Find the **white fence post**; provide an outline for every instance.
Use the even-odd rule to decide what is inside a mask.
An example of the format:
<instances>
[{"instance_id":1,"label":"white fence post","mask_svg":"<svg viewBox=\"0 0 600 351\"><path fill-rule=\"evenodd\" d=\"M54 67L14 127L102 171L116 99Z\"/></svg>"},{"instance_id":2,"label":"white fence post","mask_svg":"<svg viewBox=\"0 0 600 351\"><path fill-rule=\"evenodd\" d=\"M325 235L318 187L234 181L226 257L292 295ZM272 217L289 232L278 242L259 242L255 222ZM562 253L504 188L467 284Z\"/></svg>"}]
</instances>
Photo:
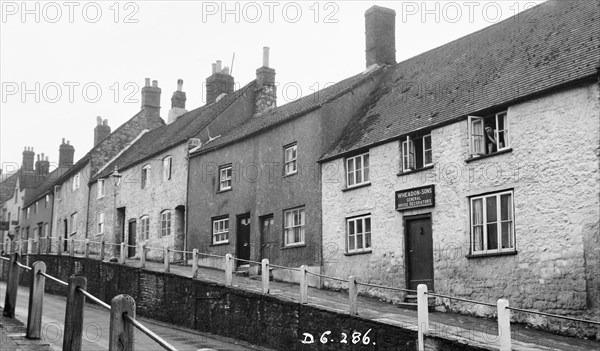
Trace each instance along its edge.
<instances>
[{"instance_id":1,"label":"white fence post","mask_svg":"<svg viewBox=\"0 0 600 351\"><path fill-rule=\"evenodd\" d=\"M419 284L417 288L417 297L418 319L418 351L425 351L424 340L424 335L428 332L429 328L428 302L427 291L427 285L423 284Z\"/></svg>"},{"instance_id":2,"label":"white fence post","mask_svg":"<svg viewBox=\"0 0 600 351\"><path fill-rule=\"evenodd\" d=\"M198 249L193 249L192 254L192 278L197 278L198 274Z\"/></svg>"},{"instance_id":3,"label":"white fence post","mask_svg":"<svg viewBox=\"0 0 600 351\"><path fill-rule=\"evenodd\" d=\"M84 257L87 259L89 259L89 252L90 240L88 239L85 240Z\"/></svg>"},{"instance_id":4,"label":"white fence post","mask_svg":"<svg viewBox=\"0 0 600 351\"><path fill-rule=\"evenodd\" d=\"M42 330L42 320L43 300L45 284L45 276L39 273L45 273L46 269L46 264L42 261L37 261L33 263L30 275L30 286L27 325L26 333L26 337L30 339L40 339Z\"/></svg>"},{"instance_id":5,"label":"white fence post","mask_svg":"<svg viewBox=\"0 0 600 351\"><path fill-rule=\"evenodd\" d=\"M499 299L497 302L498 324L498 332L500 343L500 351L511 351L511 338L510 315L509 304L508 300L504 299Z\"/></svg>"},{"instance_id":6,"label":"white fence post","mask_svg":"<svg viewBox=\"0 0 600 351\"><path fill-rule=\"evenodd\" d=\"M100 255L99 260L102 261L104 260L105 254L105 248L106 244L104 239L102 239L101 244L100 251Z\"/></svg>"},{"instance_id":7,"label":"white fence post","mask_svg":"<svg viewBox=\"0 0 600 351\"><path fill-rule=\"evenodd\" d=\"M125 253L126 247L126 245L123 241L120 245L120 257L119 262L120 264L124 264L125 263L126 251Z\"/></svg>"},{"instance_id":8,"label":"white fence post","mask_svg":"<svg viewBox=\"0 0 600 351\"><path fill-rule=\"evenodd\" d=\"M304 304L308 303L308 292L307 271L307 266L303 264L300 268L301 277L300 286L301 303Z\"/></svg>"},{"instance_id":9,"label":"white fence post","mask_svg":"<svg viewBox=\"0 0 600 351\"><path fill-rule=\"evenodd\" d=\"M170 272L170 262L169 251L170 251L168 247L164 247L164 255L163 253L164 259L164 272Z\"/></svg>"},{"instance_id":10,"label":"white fence post","mask_svg":"<svg viewBox=\"0 0 600 351\"><path fill-rule=\"evenodd\" d=\"M232 285L233 277L233 256L230 254L226 254L225 259L225 274L226 286L230 286Z\"/></svg>"},{"instance_id":11,"label":"white fence post","mask_svg":"<svg viewBox=\"0 0 600 351\"><path fill-rule=\"evenodd\" d=\"M268 294L269 292L269 280L270 276L269 269L269 260L267 259L262 259L261 264L262 285L262 290L263 294Z\"/></svg>"},{"instance_id":12,"label":"white fence post","mask_svg":"<svg viewBox=\"0 0 600 351\"><path fill-rule=\"evenodd\" d=\"M140 253L140 258L141 268L145 268L146 262L145 244L146 243L140 243L140 249L139 247Z\"/></svg>"},{"instance_id":13,"label":"white fence post","mask_svg":"<svg viewBox=\"0 0 600 351\"><path fill-rule=\"evenodd\" d=\"M356 279L354 276L350 276L349 279L348 285L349 289L349 313L352 315L358 315L357 301L358 295L358 289L356 281Z\"/></svg>"},{"instance_id":14,"label":"white fence post","mask_svg":"<svg viewBox=\"0 0 600 351\"><path fill-rule=\"evenodd\" d=\"M70 256L75 256L75 243L74 238L72 238L70 239L71 245Z\"/></svg>"}]
</instances>

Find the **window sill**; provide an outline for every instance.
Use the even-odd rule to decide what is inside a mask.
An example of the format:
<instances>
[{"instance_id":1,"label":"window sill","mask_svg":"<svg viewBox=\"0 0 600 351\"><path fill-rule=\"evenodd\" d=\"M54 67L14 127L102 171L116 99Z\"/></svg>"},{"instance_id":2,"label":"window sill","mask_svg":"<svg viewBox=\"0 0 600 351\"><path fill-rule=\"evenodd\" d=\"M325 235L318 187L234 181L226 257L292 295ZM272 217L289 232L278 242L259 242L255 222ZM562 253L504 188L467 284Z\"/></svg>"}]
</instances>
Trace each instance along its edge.
<instances>
[{"instance_id":1,"label":"window sill","mask_svg":"<svg viewBox=\"0 0 600 351\"><path fill-rule=\"evenodd\" d=\"M301 243L297 244L292 244L285 246L281 247L282 250L286 249L290 249L306 247L306 244L304 243Z\"/></svg>"},{"instance_id":2,"label":"window sill","mask_svg":"<svg viewBox=\"0 0 600 351\"><path fill-rule=\"evenodd\" d=\"M229 189L219 190L216 192L217 194L224 193L232 191L232 188L227 188Z\"/></svg>"},{"instance_id":3,"label":"window sill","mask_svg":"<svg viewBox=\"0 0 600 351\"><path fill-rule=\"evenodd\" d=\"M478 160L487 158L502 154L508 153L512 152L512 148L508 148L503 150L492 153L479 156L475 157L472 156L466 159L465 162L468 163Z\"/></svg>"},{"instance_id":4,"label":"window sill","mask_svg":"<svg viewBox=\"0 0 600 351\"><path fill-rule=\"evenodd\" d=\"M229 241L225 242L215 243L209 245L210 247L221 246L228 245L229 243Z\"/></svg>"},{"instance_id":5,"label":"window sill","mask_svg":"<svg viewBox=\"0 0 600 351\"><path fill-rule=\"evenodd\" d=\"M297 170L296 172L291 173L287 174L284 173L282 177L282 178L286 178L294 176L298 174Z\"/></svg>"},{"instance_id":6,"label":"window sill","mask_svg":"<svg viewBox=\"0 0 600 351\"><path fill-rule=\"evenodd\" d=\"M402 176L420 172L422 171L429 170L434 168L434 165L429 165L418 169L401 172L398 173L397 176Z\"/></svg>"},{"instance_id":7,"label":"window sill","mask_svg":"<svg viewBox=\"0 0 600 351\"><path fill-rule=\"evenodd\" d=\"M356 189L369 186L371 185L371 182L367 182L369 183L364 183L350 187L345 187L347 188L342 189L342 192L350 191Z\"/></svg>"},{"instance_id":8,"label":"window sill","mask_svg":"<svg viewBox=\"0 0 600 351\"><path fill-rule=\"evenodd\" d=\"M348 252L344 253L344 256L354 256L358 255L371 254L372 252L372 250L367 250L369 251L362 251L352 252Z\"/></svg>"},{"instance_id":9,"label":"window sill","mask_svg":"<svg viewBox=\"0 0 600 351\"><path fill-rule=\"evenodd\" d=\"M508 256L517 255L518 253L516 250L514 251L508 251L492 253L478 254L471 254L464 256L468 259L479 258L493 257L504 256Z\"/></svg>"}]
</instances>

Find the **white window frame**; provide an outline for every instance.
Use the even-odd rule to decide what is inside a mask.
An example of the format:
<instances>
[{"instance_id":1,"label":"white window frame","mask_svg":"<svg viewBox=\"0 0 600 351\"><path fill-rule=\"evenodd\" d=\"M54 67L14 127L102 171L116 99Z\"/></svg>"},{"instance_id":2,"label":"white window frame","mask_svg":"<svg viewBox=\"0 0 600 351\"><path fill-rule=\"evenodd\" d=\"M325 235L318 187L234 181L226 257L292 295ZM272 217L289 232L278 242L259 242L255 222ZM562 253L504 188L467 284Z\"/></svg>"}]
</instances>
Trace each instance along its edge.
<instances>
[{"instance_id":1,"label":"white window frame","mask_svg":"<svg viewBox=\"0 0 600 351\"><path fill-rule=\"evenodd\" d=\"M34 206L34 211L33 209L34 214L37 214L38 212L39 207L38 205L39 201L35 201Z\"/></svg>"},{"instance_id":2,"label":"white window frame","mask_svg":"<svg viewBox=\"0 0 600 351\"><path fill-rule=\"evenodd\" d=\"M149 239L149 215L145 215L140 217L140 241L145 241Z\"/></svg>"},{"instance_id":3,"label":"white window frame","mask_svg":"<svg viewBox=\"0 0 600 351\"><path fill-rule=\"evenodd\" d=\"M44 237L49 237L49 222L48 224L47 222L43 224L43 229Z\"/></svg>"},{"instance_id":4,"label":"white window frame","mask_svg":"<svg viewBox=\"0 0 600 351\"><path fill-rule=\"evenodd\" d=\"M485 118L477 116L468 116L468 127L469 149L469 153L471 157L478 157L486 154L485 149L486 138L485 133ZM496 146L497 152L510 149L510 136L508 124L508 117L507 110L494 114L494 137L498 144L500 141L500 133L503 133L503 137L505 144L500 147L500 145ZM505 129L499 130L499 122L501 118ZM489 151L487 154L491 154Z\"/></svg>"},{"instance_id":5,"label":"white window frame","mask_svg":"<svg viewBox=\"0 0 600 351\"><path fill-rule=\"evenodd\" d=\"M470 220L471 255L482 255L516 251L515 221L514 216L514 190L508 190L499 192L469 197ZM488 237L487 202L489 197L494 197L496 202L496 215L497 249L488 249ZM509 220L502 220L501 195L510 195L509 212ZM502 248L502 224L510 222L510 235L508 238L509 244L512 244L512 247ZM474 202L481 200L482 219L482 223L474 223L475 215ZM482 250L476 249L475 227L481 227L482 242Z\"/></svg>"},{"instance_id":6,"label":"white window frame","mask_svg":"<svg viewBox=\"0 0 600 351\"><path fill-rule=\"evenodd\" d=\"M172 170L173 160L172 156L168 156L164 158L163 159L162 164L163 170L162 175L163 181L171 180L172 176Z\"/></svg>"},{"instance_id":7,"label":"white window frame","mask_svg":"<svg viewBox=\"0 0 600 351\"><path fill-rule=\"evenodd\" d=\"M97 199L103 198L105 195L105 179L98 179L97 186Z\"/></svg>"},{"instance_id":8,"label":"white window frame","mask_svg":"<svg viewBox=\"0 0 600 351\"><path fill-rule=\"evenodd\" d=\"M55 185L55 196L56 200L61 201L62 199L62 187L61 185L57 185L56 187Z\"/></svg>"},{"instance_id":9,"label":"white window frame","mask_svg":"<svg viewBox=\"0 0 600 351\"><path fill-rule=\"evenodd\" d=\"M229 217L220 218L212 219L212 244L222 244L229 243Z\"/></svg>"},{"instance_id":10,"label":"white window frame","mask_svg":"<svg viewBox=\"0 0 600 351\"><path fill-rule=\"evenodd\" d=\"M165 210L161 212L161 237L165 237L171 235L172 235L173 231L173 218L172 211L170 210Z\"/></svg>"},{"instance_id":11,"label":"white window frame","mask_svg":"<svg viewBox=\"0 0 600 351\"><path fill-rule=\"evenodd\" d=\"M151 170L151 166L152 165L148 164L144 166L143 165L141 172L141 187L142 189L146 189L150 184Z\"/></svg>"},{"instance_id":12,"label":"white window frame","mask_svg":"<svg viewBox=\"0 0 600 351\"><path fill-rule=\"evenodd\" d=\"M291 209L285 210L283 214L284 222L284 229L283 233L284 237L284 246L288 247L292 246L296 246L305 245L305 235L306 219L306 215L305 206ZM299 232L299 240L290 242L288 238L290 234L294 234L297 228ZM292 219L291 224L288 220L288 217ZM298 218L298 221L295 219Z\"/></svg>"},{"instance_id":13,"label":"white window frame","mask_svg":"<svg viewBox=\"0 0 600 351\"><path fill-rule=\"evenodd\" d=\"M72 191L75 191L79 189L80 185L80 180L81 176L80 172L78 172L73 176L72 185Z\"/></svg>"},{"instance_id":14,"label":"white window frame","mask_svg":"<svg viewBox=\"0 0 600 351\"><path fill-rule=\"evenodd\" d=\"M33 228L33 237L31 237L35 240L39 239L39 230L37 226Z\"/></svg>"},{"instance_id":15,"label":"white window frame","mask_svg":"<svg viewBox=\"0 0 600 351\"><path fill-rule=\"evenodd\" d=\"M353 253L372 252L372 223L371 214L359 216L346 219L346 243L347 253ZM358 232L359 224L360 222L361 233ZM361 248L358 247L359 241L359 235L360 237L360 242ZM367 230L367 222L368 224L368 230Z\"/></svg>"},{"instance_id":16,"label":"white window frame","mask_svg":"<svg viewBox=\"0 0 600 351\"><path fill-rule=\"evenodd\" d=\"M45 196L45 207L46 209L50 201L50 195L48 194L46 195Z\"/></svg>"},{"instance_id":17,"label":"white window frame","mask_svg":"<svg viewBox=\"0 0 600 351\"><path fill-rule=\"evenodd\" d=\"M231 190L232 188L232 165L227 165L219 167L219 191ZM227 174L228 172L229 170L229 174Z\"/></svg>"},{"instance_id":18,"label":"white window frame","mask_svg":"<svg viewBox=\"0 0 600 351\"><path fill-rule=\"evenodd\" d=\"M284 148L284 175L290 175L298 173L297 160L297 144L295 143L290 145L289 145Z\"/></svg>"},{"instance_id":19,"label":"white window frame","mask_svg":"<svg viewBox=\"0 0 600 351\"><path fill-rule=\"evenodd\" d=\"M97 213L96 230L96 235L100 235L104 234L105 226L105 213L103 212L99 212Z\"/></svg>"},{"instance_id":20,"label":"white window frame","mask_svg":"<svg viewBox=\"0 0 600 351\"><path fill-rule=\"evenodd\" d=\"M370 161L369 152L358 155L346 158L345 162L346 168L346 180L347 188L357 187L361 185L370 183L369 169L370 165ZM356 169L356 162L359 158L361 165L360 169ZM367 164L365 167L365 160L367 160ZM360 178L360 182L356 180Z\"/></svg>"},{"instance_id":21,"label":"white window frame","mask_svg":"<svg viewBox=\"0 0 600 351\"><path fill-rule=\"evenodd\" d=\"M76 212L72 214L71 214L69 218L69 225L71 229L70 235L73 235L77 233L77 227L78 213Z\"/></svg>"},{"instance_id":22,"label":"white window frame","mask_svg":"<svg viewBox=\"0 0 600 351\"><path fill-rule=\"evenodd\" d=\"M31 206L29 206L28 208L27 206L25 217L25 219L29 219L30 217L30 212Z\"/></svg>"}]
</instances>

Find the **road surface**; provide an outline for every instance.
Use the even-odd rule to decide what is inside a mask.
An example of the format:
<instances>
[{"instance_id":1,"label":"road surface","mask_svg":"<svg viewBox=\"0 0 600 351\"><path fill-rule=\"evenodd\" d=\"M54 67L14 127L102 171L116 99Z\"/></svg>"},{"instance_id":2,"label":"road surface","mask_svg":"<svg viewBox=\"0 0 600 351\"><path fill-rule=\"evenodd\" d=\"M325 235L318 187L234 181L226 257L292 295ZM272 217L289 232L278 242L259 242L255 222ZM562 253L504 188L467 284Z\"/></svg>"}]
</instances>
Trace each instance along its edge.
<instances>
[{"instance_id":1,"label":"road surface","mask_svg":"<svg viewBox=\"0 0 600 351\"><path fill-rule=\"evenodd\" d=\"M203 333L142 318L138 318L145 326L160 336L180 351L194 351L203 349L224 351L267 350L267 349L230 339L209 334ZM96 305L86 304L84 315L83 340L82 349L87 351L108 350L109 324L109 311ZM62 350L62 334L64 326L64 321L66 298L61 296L45 294L44 298L42 328L42 339L49 343L55 350ZM15 314L17 319L26 324L29 292L28 288L20 287ZM136 329L135 338L135 349L140 350L163 350L160 346ZM0 282L0 298L4 301L6 289L5 282Z\"/></svg>"}]
</instances>

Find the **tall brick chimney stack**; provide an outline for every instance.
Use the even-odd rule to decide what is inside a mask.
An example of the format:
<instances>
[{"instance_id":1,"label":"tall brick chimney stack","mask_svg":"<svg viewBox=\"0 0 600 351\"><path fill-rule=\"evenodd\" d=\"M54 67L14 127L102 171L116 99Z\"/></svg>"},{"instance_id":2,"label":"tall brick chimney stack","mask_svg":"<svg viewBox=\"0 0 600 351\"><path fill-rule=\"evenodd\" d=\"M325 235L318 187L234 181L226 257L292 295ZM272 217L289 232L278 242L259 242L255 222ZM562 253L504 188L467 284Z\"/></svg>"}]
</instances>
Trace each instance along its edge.
<instances>
[{"instance_id":1,"label":"tall brick chimney stack","mask_svg":"<svg viewBox=\"0 0 600 351\"><path fill-rule=\"evenodd\" d=\"M108 124L108 120L106 119L103 121L101 117L99 115L97 118L97 125L94 129L94 147L111 133L111 129L109 125Z\"/></svg>"},{"instance_id":2,"label":"tall brick chimney stack","mask_svg":"<svg viewBox=\"0 0 600 351\"><path fill-rule=\"evenodd\" d=\"M182 91L183 81L182 79L178 79L177 84L177 90L173 94L171 101L171 108L169 111L167 124L174 122L178 117L187 112L185 108L186 100L186 93Z\"/></svg>"},{"instance_id":3,"label":"tall brick chimney stack","mask_svg":"<svg viewBox=\"0 0 600 351\"><path fill-rule=\"evenodd\" d=\"M156 118L160 118L160 104L161 90L158 86L158 81L154 80L152 81L152 85L150 85L150 78L145 78L145 85L142 89L142 109L144 112L147 120L151 120Z\"/></svg>"},{"instance_id":4,"label":"tall brick chimney stack","mask_svg":"<svg viewBox=\"0 0 600 351\"><path fill-rule=\"evenodd\" d=\"M34 171L34 164L35 154L33 150L33 147L25 147L25 148L23 152L22 167L24 171Z\"/></svg>"},{"instance_id":5,"label":"tall brick chimney stack","mask_svg":"<svg viewBox=\"0 0 600 351\"><path fill-rule=\"evenodd\" d=\"M74 148L70 143L68 140L65 144L65 138L63 138L62 143L59 148L59 166L62 167L69 167L73 165L74 155Z\"/></svg>"},{"instance_id":6,"label":"tall brick chimney stack","mask_svg":"<svg viewBox=\"0 0 600 351\"><path fill-rule=\"evenodd\" d=\"M389 64L391 65L396 63L395 36L395 18L396 14L394 10L378 6L373 6L365 12L366 46L366 66L367 68L375 64L383 65L384 64Z\"/></svg>"},{"instance_id":7,"label":"tall brick chimney stack","mask_svg":"<svg viewBox=\"0 0 600 351\"><path fill-rule=\"evenodd\" d=\"M215 102L218 97L223 94L231 94L234 90L234 78L229 73L229 69L226 67L221 69L221 61L219 60L214 64L212 66L212 75L206 78L206 103L207 105Z\"/></svg>"},{"instance_id":8,"label":"tall brick chimney stack","mask_svg":"<svg viewBox=\"0 0 600 351\"><path fill-rule=\"evenodd\" d=\"M269 47L263 47L263 65L256 70L256 79L257 85L255 93L255 114L261 113L271 108L276 107L276 98L277 98L275 82L275 70L269 67Z\"/></svg>"},{"instance_id":9,"label":"tall brick chimney stack","mask_svg":"<svg viewBox=\"0 0 600 351\"><path fill-rule=\"evenodd\" d=\"M38 175L45 176L49 174L49 168L50 166L49 161L47 156L46 155L45 157L43 152L42 154L37 156L37 160L35 166L35 170Z\"/></svg>"}]
</instances>

